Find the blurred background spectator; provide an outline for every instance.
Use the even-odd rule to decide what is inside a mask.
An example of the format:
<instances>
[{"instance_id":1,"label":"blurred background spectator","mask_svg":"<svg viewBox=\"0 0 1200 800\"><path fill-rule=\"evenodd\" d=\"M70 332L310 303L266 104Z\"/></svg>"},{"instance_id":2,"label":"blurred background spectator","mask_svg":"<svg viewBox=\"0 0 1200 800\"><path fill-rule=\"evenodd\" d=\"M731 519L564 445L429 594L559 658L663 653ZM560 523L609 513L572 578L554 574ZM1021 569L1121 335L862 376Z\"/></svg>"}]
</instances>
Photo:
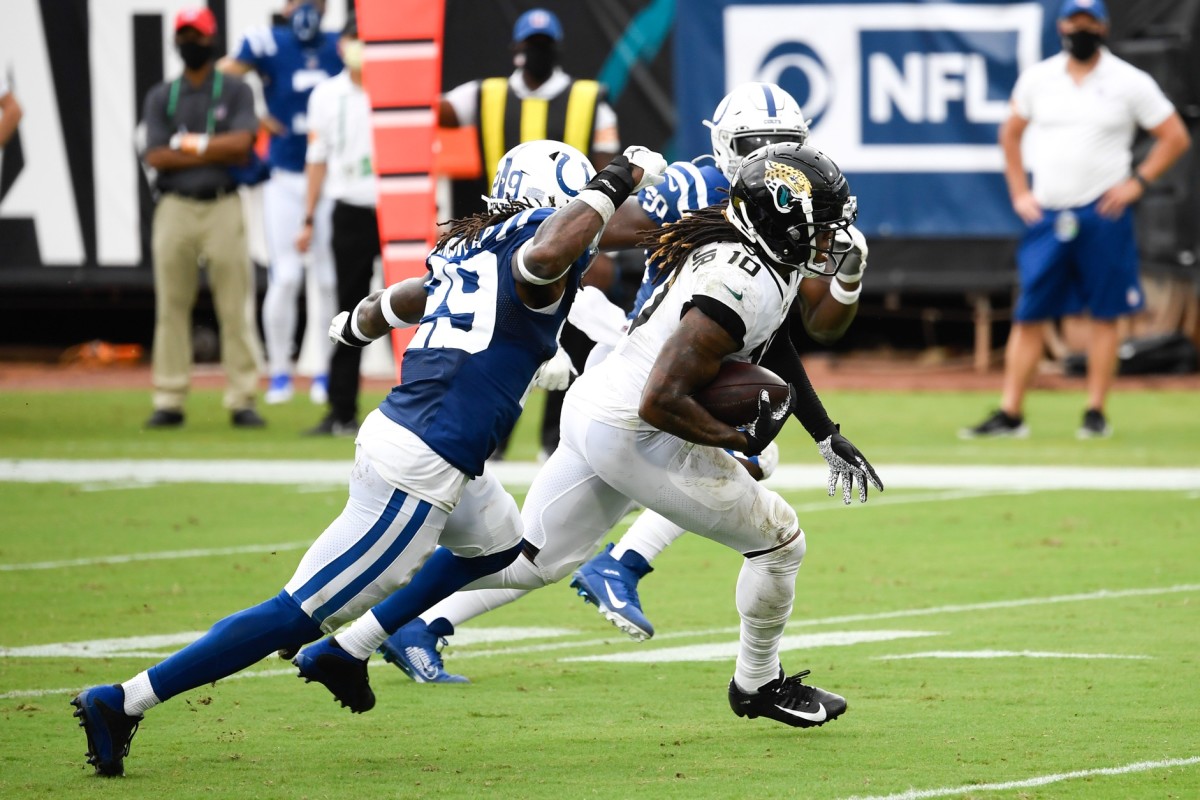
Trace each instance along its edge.
<instances>
[{"instance_id":1,"label":"blurred background spectator","mask_svg":"<svg viewBox=\"0 0 1200 800\"><path fill-rule=\"evenodd\" d=\"M261 427L265 424L254 408L258 375L254 354L253 332L245 310L252 291L241 203L230 167L247 163L257 127L251 92L241 80L214 70L216 19L206 7L181 10L175 20L175 43L185 67L182 76L153 87L145 98L146 164L156 171L159 197L153 223L153 250L156 315L153 350L154 412L146 422L147 428L176 428L184 423L184 402L190 385L192 361L191 322L202 264L207 270L220 325L221 357L227 380L225 403L235 427Z\"/></svg>"},{"instance_id":2,"label":"blurred background spectator","mask_svg":"<svg viewBox=\"0 0 1200 800\"><path fill-rule=\"evenodd\" d=\"M0 148L4 147L12 138L16 131L22 115L22 109L4 76L0 73Z\"/></svg>"}]
</instances>

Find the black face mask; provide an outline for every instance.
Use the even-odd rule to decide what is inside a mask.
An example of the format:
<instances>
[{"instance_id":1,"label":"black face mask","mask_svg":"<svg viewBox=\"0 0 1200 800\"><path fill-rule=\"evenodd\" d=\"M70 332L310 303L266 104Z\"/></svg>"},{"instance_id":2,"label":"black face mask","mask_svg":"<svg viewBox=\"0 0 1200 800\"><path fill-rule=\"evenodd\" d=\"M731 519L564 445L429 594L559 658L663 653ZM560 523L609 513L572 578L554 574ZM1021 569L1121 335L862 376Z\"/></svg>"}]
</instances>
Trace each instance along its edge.
<instances>
[{"instance_id":1,"label":"black face mask","mask_svg":"<svg viewBox=\"0 0 1200 800\"><path fill-rule=\"evenodd\" d=\"M1095 32L1080 30L1062 36L1063 47L1074 59L1081 61L1087 61L1095 54L1104 40L1103 36Z\"/></svg>"},{"instance_id":2,"label":"black face mask","mask_svg":"<svg viewBox=\"0 0 1200 800\"><path fill-rule=\"evenodd\" d=\"M539 81L544 81L549 78L553 71L557 60L556 46L553 41L541 42L529 41L525 43L524 54L524 69L529 73L531 77Z\"/></svg>"},{"instance_id":3,"label":"black face mask","mask_svg":"<svg viewBox=\"0 0 1200 800\"><path fill-rule=\"evenodd\" d=\"M214 51L214 46L195 42L180 42L177 47L180 56L186 67L193 70L200 69L213 59Z\"/></svg>"}]
</instances>

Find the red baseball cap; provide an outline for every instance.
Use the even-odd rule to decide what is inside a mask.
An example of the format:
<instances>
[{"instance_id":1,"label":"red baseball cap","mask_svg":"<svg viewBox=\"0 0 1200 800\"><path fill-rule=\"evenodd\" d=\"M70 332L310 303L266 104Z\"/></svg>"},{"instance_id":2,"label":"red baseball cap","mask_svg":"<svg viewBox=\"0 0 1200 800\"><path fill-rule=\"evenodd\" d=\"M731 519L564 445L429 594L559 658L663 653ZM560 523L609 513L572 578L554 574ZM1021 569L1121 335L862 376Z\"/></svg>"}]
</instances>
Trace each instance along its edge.
<instances>
[{"instance_id":1,"label":"red baseball cap","mask_svg":"<svg viewBox=\"0 0 1200 800\"><path fill-rule=\"evenodd\" d=\"M206 7L196 7L180 10L175 19L174 29L176 33L187 26L195 29L204 36L212 36L216 34L217 26L215 17L210 9Z\"/></svg>"}]
</instances>

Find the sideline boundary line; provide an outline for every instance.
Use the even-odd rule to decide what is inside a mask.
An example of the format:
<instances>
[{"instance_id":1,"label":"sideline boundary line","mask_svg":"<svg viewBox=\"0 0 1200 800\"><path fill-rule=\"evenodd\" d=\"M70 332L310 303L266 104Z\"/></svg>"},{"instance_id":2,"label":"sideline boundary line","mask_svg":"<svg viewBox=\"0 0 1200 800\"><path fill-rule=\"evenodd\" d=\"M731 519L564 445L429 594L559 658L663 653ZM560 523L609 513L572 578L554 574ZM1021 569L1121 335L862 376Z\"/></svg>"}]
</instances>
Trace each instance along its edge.
<instances>
[{"instance_id":1,"label":"sideline boundary line","mask_svg":"<svg viewBox=\"0 0 1200 800\"><path fill-rule=\"evenodd\" d=\"M977 784L922 790L911 789L907 791L890 795L852 796L845 800L920 800L986 791L1002 791L1043 786L1064 781L1099 776L1114 776L1180 766L1189 766L1200 763L1200 756L1138 762L1117 767L1098 768L1039 776L1020 780L997 783Z\"/></svg>"}]
</instances>

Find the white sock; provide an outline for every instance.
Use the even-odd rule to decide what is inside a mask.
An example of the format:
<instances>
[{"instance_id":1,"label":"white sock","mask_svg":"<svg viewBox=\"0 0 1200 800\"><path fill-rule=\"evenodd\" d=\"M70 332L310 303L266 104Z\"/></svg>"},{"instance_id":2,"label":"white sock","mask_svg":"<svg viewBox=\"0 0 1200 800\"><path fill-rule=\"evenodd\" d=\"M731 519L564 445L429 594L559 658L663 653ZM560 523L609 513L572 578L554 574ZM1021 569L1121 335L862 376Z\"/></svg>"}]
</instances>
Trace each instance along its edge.
<instances>
[{"instance_id":1,"label":"white sock","mask_svg":"<svg viewBox=\"0 0 1200 800\"><path fill-rule=\"evenodd\" d=\"M799 557L790 557L786 551L745 559L738 580L736 590L736 604L741 618L739 648L734 675L735 684L745 692L754 693L765 684L780 677L779 643L792 609L796 577L803 552L803 544L799 544Z\"/></svg>"},{"instance_id":2,"label":"white sock","mask_svg":"<svg viewBox=\"0 0 1200 800\"><path fill-rule=\"evenodd\" d=\"M373 653L377 650L388 637L388 633L384 630L373 613L368 611L346 629L337 633L335 638L337 642L344 650L360 660L368 660Z\"/></svg>"},{"instance_id":3,"label":"white sock","mask_svg":"<svg viewBox=\"0 0 1200 800\"><path fill-rule=\"evenodd\" d=\"M619 560L622 555L631 550L641 555L649 563L673 542L685 533L685 529L654 511L645 510L634 522L628 530L616 544L611 552L613 558Z\"/></svg>"},{"instance_id":4,"label":"white sock","mask_svg":"<svg viewBox=\"0 0 1200 800\"><path fill-rule=\"evenodd\" d=\"M123 711L127 716L140 717L148 710L161 702L154 692L147 672L144 671L122 684L125 696Z\"/></svg>"},{"instance_id":5,"label":"white sock","mask_svg":"<svg viewBox=\"0 0 1200 800\"><path fill-rule=\"evenodd\" d=\"M487 612L512 602L529 592L525 589L483 589L457 592L419 616L427 624L444 617L455 627Z\"/></svg>"}]
</instances>

